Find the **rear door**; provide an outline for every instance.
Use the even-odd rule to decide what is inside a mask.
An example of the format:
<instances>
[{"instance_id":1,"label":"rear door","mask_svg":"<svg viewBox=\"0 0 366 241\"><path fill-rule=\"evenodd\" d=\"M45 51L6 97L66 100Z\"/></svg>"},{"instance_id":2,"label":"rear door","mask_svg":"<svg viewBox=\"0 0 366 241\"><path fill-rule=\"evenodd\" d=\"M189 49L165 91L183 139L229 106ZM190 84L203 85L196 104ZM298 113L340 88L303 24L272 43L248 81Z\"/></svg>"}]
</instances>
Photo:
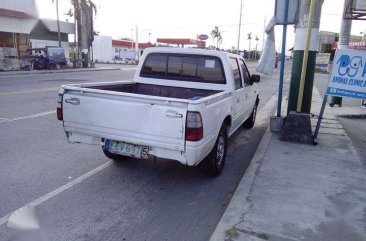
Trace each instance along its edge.
<instances>
[{"instance_id":1,"label":"rear door","mask_svg":"<svg viewBox=\"0 0 366 241\"><path fill-rule=\"evenodd\" d=\"M250 115L254 106L256 100L255 89L253 85L250 81L251 76L244 61L241 59L239 60L240 64L240 68L243 76L244 85L244 89L246 110L245 119L247 119Z\"/></svg>"},{"instance_id":2,"label":"rear door","mask_svg":"<svg viewBox=\"0 0 366 241\"><path fill-rule=\"evenodd\" d=\"M116 94L110 91L103 91L106 93L95 92L84 88L82 92L78 91L69 91L64 94L63 99L63 114L65 131L72 133L76 133L135 144L150 146L157 146L170 149L179 150L184 150L185 140L185 124L188 102L183 101L178 101L160 100L156 97L136 96L124 96L120 93Z\"/></svg>"}]
</instances>

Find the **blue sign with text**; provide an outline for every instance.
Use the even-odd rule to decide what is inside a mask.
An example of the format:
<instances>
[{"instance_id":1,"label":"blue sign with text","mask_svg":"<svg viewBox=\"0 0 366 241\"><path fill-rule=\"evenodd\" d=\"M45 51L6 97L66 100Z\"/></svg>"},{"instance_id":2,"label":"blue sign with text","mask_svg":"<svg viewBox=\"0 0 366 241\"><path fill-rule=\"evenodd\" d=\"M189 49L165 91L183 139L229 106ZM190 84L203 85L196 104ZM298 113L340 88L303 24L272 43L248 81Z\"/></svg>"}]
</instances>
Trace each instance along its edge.
<instances>
[{"instance_id":1,"label":"blue sign with text","mask_svg":"<svg viewBox=\"0 0 366 241\"><path fill-rule=\"evenodd\" d=\"M355 98L366 99L366 50L340 49L338 49L336 53L335 61L333 65L333 68L326 94L330 95Z\"/></svg>"}]
</instances>

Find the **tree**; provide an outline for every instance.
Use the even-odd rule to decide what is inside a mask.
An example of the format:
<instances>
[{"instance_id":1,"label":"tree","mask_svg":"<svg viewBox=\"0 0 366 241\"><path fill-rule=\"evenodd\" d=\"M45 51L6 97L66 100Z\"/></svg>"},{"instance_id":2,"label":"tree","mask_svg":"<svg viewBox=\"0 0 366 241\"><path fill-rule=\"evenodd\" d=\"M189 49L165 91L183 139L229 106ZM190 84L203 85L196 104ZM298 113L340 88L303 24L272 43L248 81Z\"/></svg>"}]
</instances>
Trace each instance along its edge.
<instances>
[{"instance_id":1,"label":"tree","mask_svg":"<svg viewBox=\"0 0 366 241\"><path fill-rule=\"evenodd\" d=\"M248 33L247 36L247 38L249 42L249 48L248 53L249 51L249 55L248 59L250 59L251 55L250 52L251 54L251 45L252 33Z\"/></svg>"},{"instance_id":2,"label":"tree","mask_svg":"<svg viewBox=\"0 0 366 241\"><path fill-rule=\"evenodd\" d=\"M74 15L75 29L77 29L78 37L78 53L77 55L79 59L80 53L80 49L84 48L88 49L88 53L90 53L90 47L92 44L94 38L93 19L93 13L97 14L97 8L93 1L91 0L71 0L71 3L74 9ZM83 16L83 23L85 24L86 34L82 29L82 20L81 16ZM75 63L75 58L74 61Z\"/></svg>"},{"instance_id":3,"label":"tree","mask_svg":"<svg viewBox=\"0 0 366 241\"><path fill-rule=\"evenodd\" d=\"M257 60L257 46L259 39L259 37L257 36L255 36L256 45L255 46L255 60Z\"/></svg>"},{"instance_id":4,"label":"tree","mask_svg":"<svg viewBox=\"0 0 366 241\"><path fill-rule=\"evenodd\" d=\"M87 47L89 50L91 45L94 38L93 19L93 13L97 14L97 8L95 4L92 0L70 0L72 6L73 6L74 10L74 14L72 14L70 10L68 16L74 16L74 19L75 29L77 29L78 35L78 59L80 54L81 41L81 37L80 35L82 27L81 26L81 13L86 19L86 24L87 22L90 26L87 33L87 46L81 46L83 47ZM53 3L56 3L57 20L58 34L59 47L61 47L61 37L59 20L58 1L59 0L52 0ZM75 68L76 57L74 52L74 66ZM76 35L76 30L75 32L75 37Z\"/></svg>"},{"instance_id":5,"label":"tree","mask_svg":"<svg viewBox=\"0 0 366 241\"><path fill-rule=\"evenodd\" d=\"M219 48L219 43L223 42L222 41L222 39L221 30L220 32L218 26L215 26L213 30L212 29L211 34L212 38L213 36L214 42L216 38L216 48Z\"/></svg>"}]
</instances>

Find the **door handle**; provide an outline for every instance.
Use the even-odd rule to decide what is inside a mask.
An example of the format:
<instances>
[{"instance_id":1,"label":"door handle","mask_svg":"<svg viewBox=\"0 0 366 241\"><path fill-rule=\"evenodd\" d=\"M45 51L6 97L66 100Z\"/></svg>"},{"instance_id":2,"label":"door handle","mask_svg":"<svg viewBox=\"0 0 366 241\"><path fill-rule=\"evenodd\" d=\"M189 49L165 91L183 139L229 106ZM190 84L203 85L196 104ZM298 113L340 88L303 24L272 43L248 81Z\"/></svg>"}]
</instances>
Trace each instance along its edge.
<instances>
[{"instance_id":1,"label":"door handle","mask_svg":"<svg viewBox=\"0 0 366 241\"><path fill-rule=\"evenodd\" d=\"M174 112L168 112L170 111L166 112L165 114L167 117L178 118L182 118L183 116L184 115Z\"/></svg>"},{"instance_id":2,"label":"door handle","mask_svg":"<svg viewBox=\"0 0 366 241\"><path fill-rule=\"evenodd\" d=\"M65 102L71 104L75 105L79 105L80 104L80 100L77 98L72 98L70 99L66 99Z\"/></svg>"}]
</instances>

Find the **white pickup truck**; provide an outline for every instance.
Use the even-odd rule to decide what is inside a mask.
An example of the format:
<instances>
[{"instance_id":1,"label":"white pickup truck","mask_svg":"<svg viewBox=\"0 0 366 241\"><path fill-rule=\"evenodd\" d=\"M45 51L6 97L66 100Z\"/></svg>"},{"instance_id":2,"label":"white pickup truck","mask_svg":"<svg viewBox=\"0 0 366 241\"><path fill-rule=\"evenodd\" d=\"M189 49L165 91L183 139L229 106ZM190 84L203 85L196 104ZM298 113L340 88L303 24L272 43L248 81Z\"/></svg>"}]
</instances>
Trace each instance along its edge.
<instances>
[{"instance_id":1,"label":"white pickup truck","mask_svg":"<svg viewBox=\"0 0 366 241\"><path fill-rule=\"evenodd\" d=\"M110 82L73 85L63 85L59 91L57 111L57 119L62 121L69 143L81 143L99 145L108 158L119 160L127 157L140 158L147 158L154 157L175 160L189 166L200 165L207 175L216 176L221 173L225 163L228 139L240 126L250 128L254 125L259 97L257 87L253 82L259 82L260 76L250 74L242 56L214 50L169 48L151 48L145 50L136 71L133 81Z\"/></svg>"}]
</instances>

